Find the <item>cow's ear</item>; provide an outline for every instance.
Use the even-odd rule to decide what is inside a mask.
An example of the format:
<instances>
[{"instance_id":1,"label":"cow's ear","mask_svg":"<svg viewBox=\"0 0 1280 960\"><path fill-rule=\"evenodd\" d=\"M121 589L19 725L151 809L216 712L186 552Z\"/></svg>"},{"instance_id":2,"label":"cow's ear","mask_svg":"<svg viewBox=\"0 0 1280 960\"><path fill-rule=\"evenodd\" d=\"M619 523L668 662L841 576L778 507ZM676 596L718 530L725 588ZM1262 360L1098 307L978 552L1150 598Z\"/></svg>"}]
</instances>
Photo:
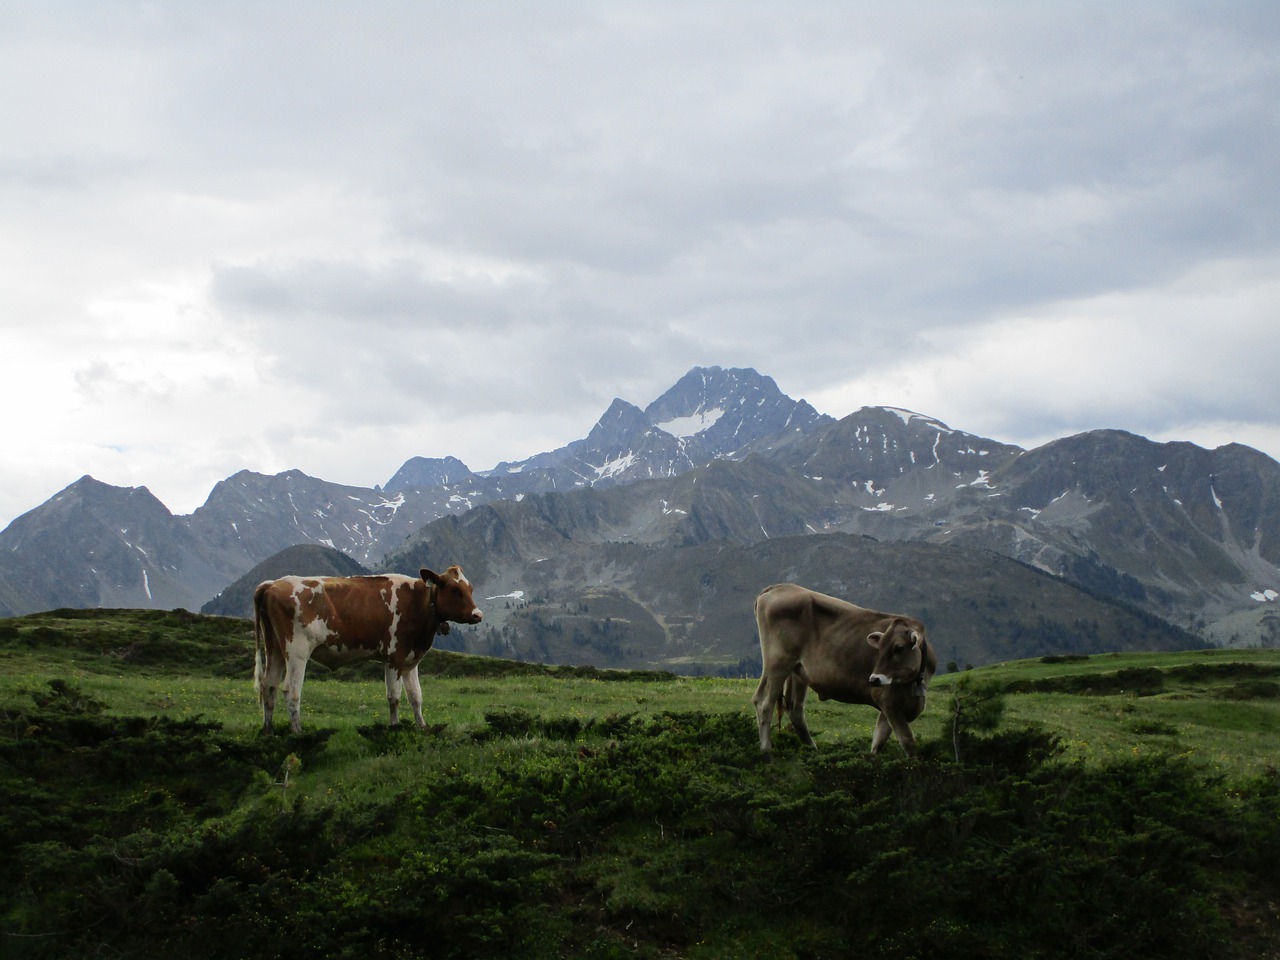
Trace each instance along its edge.
<instances>
[{"instance_id":1,"label":"cow's ear","mask_svg":"<svg viewBox=\"0 0 1280 960\"><path fill-rule=\"evenodd\" d=\"M885 635L883 631L876 631L869 634L866 639L869 644L878 649L882 640Z\"/></svg>"},{"instance_id":2,"label":"cow's ear","mask_svg":"<svg viewBox=\"0 0 1280 960\"><path fill-rule=\"evenodd\" d=\"M420 575L423 580L431 583L440 584L441 580L440 576L428 568L420 568Z\"/></svg>"}]
</instances>

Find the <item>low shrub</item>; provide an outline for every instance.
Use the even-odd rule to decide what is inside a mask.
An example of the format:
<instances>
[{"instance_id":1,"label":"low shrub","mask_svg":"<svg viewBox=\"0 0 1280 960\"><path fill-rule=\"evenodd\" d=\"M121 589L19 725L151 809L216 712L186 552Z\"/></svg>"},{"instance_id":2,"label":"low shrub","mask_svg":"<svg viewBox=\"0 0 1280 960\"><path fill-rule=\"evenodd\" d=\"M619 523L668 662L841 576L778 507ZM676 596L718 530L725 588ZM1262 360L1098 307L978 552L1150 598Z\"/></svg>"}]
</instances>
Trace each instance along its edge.
<instances>
[{"instance_id":1,"label":"low shrub","mask_svg":"<svg viewBox=\"0 0 1280 960\"><path fill-rule=\"evenodd\" d=\"M295 756L303 771L327 763L327 736L229 739L215 724L107 717L100 707L66 687L22 713L0 717L0 837L14 867L0 881L0 915L6 956L163 955L170 958L304 954L369 957L757 956L763 944L784 956L874 953L879 958L1157 957L1233 956L1233 933L1219 899L1277 882L1279 790L1274 774L1230 791L1179 759L1138 755L1099 766L1063 762L1054 736L1022 729L967 739L961 765L946 745L926 745L920 757L870 756L862 745L834 744L816 752L780 739L772 764L760 758L753 725L740 714L676 713L586 721L509 711L489 714L481 745L490 761L434 767L390 797L359 793L278 801L280 764ZM376 747L420 736L416 731L368 741Z\"/></svg>"}]
</instances>

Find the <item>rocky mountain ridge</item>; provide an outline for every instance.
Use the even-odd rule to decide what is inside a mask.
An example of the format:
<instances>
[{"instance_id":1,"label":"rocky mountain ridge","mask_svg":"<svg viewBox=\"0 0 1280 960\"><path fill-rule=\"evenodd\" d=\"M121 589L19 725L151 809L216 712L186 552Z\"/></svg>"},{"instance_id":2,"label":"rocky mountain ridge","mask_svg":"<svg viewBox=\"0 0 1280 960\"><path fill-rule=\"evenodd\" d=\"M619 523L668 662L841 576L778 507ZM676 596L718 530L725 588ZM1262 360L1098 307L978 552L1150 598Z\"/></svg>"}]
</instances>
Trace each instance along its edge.
<instances>
[{"instance_id":1,"label":"rocky mountain ridge","mask_svg":"<svg viewBox=\"0 0 1280 960\"><path fill-rule=\"evenodd\" d=\"M477 474L453 457L410 459L384 488L342 487L291 470L270 478L244 470L217 485L204 505L188 517L174 517L144 489L124 491L84 478L0 533L0 614L59 606L200 606L247 571L286 547L303 542L335 548L367 568L414 568L424 556L436 564L461 560L487 597L533 596L535 566L592 576L599 557L655 553L640 566L680 565L699 550L753 550L771 542L802 543L816 534L853 534L856 543L918 543L965 552L978 567L999 556L1052 576L1101 602L1123 605L1217 644L1280 641L1280 463L1235 443L1212 451L1187 443L1158 443L1120 431L1094 431L1027 450L951 428L935 418L895 408L865 407L837 421L781 394L772 380L753 371L696 368L645 409L616 399L586 438L552 451ZM635 593L638 574L611 561L620 588ZM945 584L946 592L962 597L968 587L963 582ZM556 590L567 597L569 581L553 577ZM647 607L645 616L660 623L667 614ZM662 624L663 643L674 635Z\"/></svg>"},{"instance_id":2,"label":"rocky mountain ridge","mask_svg":"<svg viewBox=\"0 0 1280 960\"><path fill-rule=\"evenodd\" d=\"M205 503L188 516L174 516L145 488L115 488L86 475L0 532L0 617L62 606L198 607L245 571L283 549L299 543L321 544L342 551L366 567L376 567L386 554L435 518L463 513L480 504L554 490L603 489L645 478L675 476L722 456L749 451L783 441L788 433L832 422L804 402L785 397L772 379L750 371L711 367L692 370L648 408L675 432L669 432L636 406L616 398L587 437L550 452L476 474L455 457L409 459L384 487L367 488L331 483L292 469L270 477L245 469L216 484ZM146 524L131 519L137 504L145 504Z\"/></svg>"}]
</instances>

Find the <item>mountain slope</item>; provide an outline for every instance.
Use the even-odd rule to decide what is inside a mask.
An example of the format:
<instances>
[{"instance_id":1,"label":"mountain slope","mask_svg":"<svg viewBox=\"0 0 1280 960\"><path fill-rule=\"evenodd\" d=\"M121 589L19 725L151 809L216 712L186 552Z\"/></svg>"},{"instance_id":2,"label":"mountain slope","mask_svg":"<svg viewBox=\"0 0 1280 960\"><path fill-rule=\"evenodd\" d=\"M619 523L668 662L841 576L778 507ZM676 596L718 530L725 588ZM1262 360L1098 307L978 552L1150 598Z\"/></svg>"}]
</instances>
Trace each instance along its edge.
<instances>
[{"instance_id":1,"label":"mountain slope","mask_svg":"<svg viewBox=\"0 0 1280 960\"><path fill-rule=\"evenodd\" d=\"M118 488L84 476L41 506L15 520L0 536L0 579L5 586L4 616L57 607L198 607L202 597L218 587L236 567L235 557L198 539L145 488Z\"/></svg>"},{"instance_id":2,"label":"mountain slope","mask_svg":"<svg viewBox=\"0 0 1280 960\"><path fill-rule=\"evenodd\" d=\"M203 614L247 618L253 618L252 601L253 592L259 583L291 575L316 576L361 576L371 572L342 552L332 548L313 544L304 544L287 548L258 564L202 606L199 612Z\"/></svg>"},{"instance_id":3,"label":"mountain slope","mask_svg":"<svg viewBox=\"0 0 1280 960\"><path fill-rule=\"evenodd\" d=\"M1256 625L1275 607L1266 592L1280 590L1280 465L1261 453L1236 444L1210 451L1188 443L1158 443L1121 431L1096 431L1053 442L1017 458L991 476L992 489L1001 495L982 522L963 523L950 533L954 541L985 546L1083 582L1095 576L1099 586L1175 621L1210 629L1221 643L1230 638L1212 630L1213 623L1251 612Z\"/></svg>"},{"instance_id":4,"label":"mountain slope","mask_svg":"<svg viewBox=\"0 0 1280 960\"><path fill-rule=\"evenodd\" d=\"M791 580L880 609L909 613L924 619L943 660L974 665L1027 656L1137 649L1183 649L1199 645L1197 638L1150 615L1088 593L1063 580L989 551L927 543L885 543L850 534L797 535L745 543L710 540L686 548L553 537L544 524L522 522L521 510L500 515L497 509L440 521L388 559L397 570L461 562L472 579L485 617L484 627L460 632L450 648L523 659L698 672L752 673L758 669L758 645L753 616L754 596L767 583Z\"/></svg>"}]
</instances>

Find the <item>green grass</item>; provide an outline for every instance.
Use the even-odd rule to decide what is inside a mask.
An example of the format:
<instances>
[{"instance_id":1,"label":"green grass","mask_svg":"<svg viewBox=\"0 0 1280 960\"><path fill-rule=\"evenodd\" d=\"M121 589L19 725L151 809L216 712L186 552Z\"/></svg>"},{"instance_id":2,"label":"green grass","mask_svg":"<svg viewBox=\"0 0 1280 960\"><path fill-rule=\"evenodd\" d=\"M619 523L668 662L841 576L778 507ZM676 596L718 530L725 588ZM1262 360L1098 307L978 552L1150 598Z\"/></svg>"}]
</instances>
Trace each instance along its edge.
<instances>
[{"instance_id":1,"label":"green grass","mask_svg":"<svg viewBox=\"0 0 1280 960\"><path fill-rule=\"evenodd\" d=\"M1280 726L1280 651L1257 649L1115 654L1019 661L934 677L928 710L913 726L921 741L949 739L951 696L959 681L1019 690L1006 694L1005 726L1026 726L1060 737L1068 758L1097 762L1125 755L1166 754L1181 756L1230 776L1247 776L1277 765L1275 745ZM120 714L217 721L235 736L254 733L262 720L252 682L252 628L247 621L154 611L56 611L0 623L0 706L22 703L60 677ZM740 716L744 740L755 740L752 697L757 679L698 678L549 667L432 651L422 668L424 714L431 725L445 725L434 741L470 750L489 713L514 710L544 716L591 721L616 715L700 712ZM302 702L304 729L334 729L333 746L356 758L361 752L360 728L386 724L387 708L380 667L370 664L331 673L314 664L309 671ZM806 709L818 746L869 745L875 714L870 708L819 701L811 696ZM1158 692L1115 687L1114 677L1128 671L1160 671ZM1097 692L1037 692L1026 687L1095 678ZM1232 675L1231 664L1243 664L1239 676Z\"/></svg>"},{"instance_id":2,"label":"green grass","mask_svg":"<svg viewBox=\"0 0 1280 960\"><path fill-rule=\"evenodd\" d=\"M15 867L0 884L0 954L35 958L73 955L274 956L283 952L366 957L692 957L877 955L886 958L1272 956L1280 943L1274 910L1280 902L1280 779L1275 774L1280 652L1236 650L1009 663L935 678L928 710L915 725L922 757L907 761L894 743L880 759L867 757L874 711L811 699L808 718L820 750L803 749L789 729L777 735L774 761L759 757L751 698L757 682L555 668L433 652L421 677L429 731L389 730L381 670L373 666L331 675L315 667L303 693L304 735L263 738L251 680L252 638L246 622L142 611L61 611L0 623L0 839ZM951 760L951 709L980 690L997 690L1005 708L998 733L964 741L964 764Z\"/></svg>"},{"instance_id":3,"label":"green grass","mask_svg":"<svg viewBox=\"0 0 1280 960\"><path fill-rule=\"evenodd\" d=\"M981 668L967 673L972 681L1017 689L1028 684L1095 679L1095 693L1019 692L1006 695L1005 725L1024 725L1058 735L1066 746L1068 757L1097 762L1127 755L1162 754L1177 755L1232 777L1245 777L1276 767L1280 759L1276 749L1280 723L1280 650L1230 650L1095 655L1086 659L1047 663L1040 660L1027 660ZM1160 688L1156 691L1114 689L1108 682L1127 671L1160 671ZM935 686L941 693L958 680L957 674Z\"/></svg>"}]
</instances>

